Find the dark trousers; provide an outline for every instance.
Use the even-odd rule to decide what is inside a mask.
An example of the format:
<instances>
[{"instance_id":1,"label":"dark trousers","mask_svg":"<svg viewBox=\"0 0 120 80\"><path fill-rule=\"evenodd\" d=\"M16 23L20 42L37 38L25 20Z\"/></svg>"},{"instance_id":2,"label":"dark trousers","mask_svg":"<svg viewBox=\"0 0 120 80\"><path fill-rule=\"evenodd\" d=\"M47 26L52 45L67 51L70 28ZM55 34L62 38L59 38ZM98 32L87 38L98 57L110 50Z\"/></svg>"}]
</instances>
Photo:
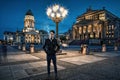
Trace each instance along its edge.
<instances>
[{"instance_id":1,"label":"dark trousers","mask_svg":"<svg viewBox=\"0 0 120 80\"><path fill-rule=\"evenodd\" d=\"M50 65L52 59L52 61L54 66L54 70L56 77L57 75L57 70L56 59L56 55L47 55L47 67L48 75L50 75Z\"/></svg>"}]
</instances>

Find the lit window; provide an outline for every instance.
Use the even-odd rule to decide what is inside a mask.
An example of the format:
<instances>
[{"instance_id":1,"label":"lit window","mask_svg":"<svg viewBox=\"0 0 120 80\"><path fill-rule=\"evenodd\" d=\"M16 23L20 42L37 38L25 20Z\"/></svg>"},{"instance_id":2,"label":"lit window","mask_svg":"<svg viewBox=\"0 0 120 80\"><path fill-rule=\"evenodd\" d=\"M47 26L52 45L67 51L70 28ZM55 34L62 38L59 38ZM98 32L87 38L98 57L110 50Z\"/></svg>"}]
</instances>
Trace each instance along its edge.
<instances>
[{"instance_id":1,"label":"lit window","mask_svg":"<svg viewBox=\"0 0 120 80\"><path fill-rule=\"evenodd\" d=\"M93 27L93 32L96 32L96 26Z\"/></svg>"},{"instance_id":2,"label":"lit window","mask_svg":"<svg viewBox=\"0 0 120 80\"><path fill-rule=\"evenodd\" d=\"M105 18L105 14L103 13L104 14L100 14L99 17L100 20L104 20Z\"/></svg>"},{"instance_id":3,"label":"lit window","mask_svg":"<svg viewBox=\"0 0 120 80\"><path fill-rule=\"evenodd\" d=\"M114 37L114 35L111 36Z\"/></svg>"},{"instance_id":4,"label":"lit window","mask_svg":"<svg viewBox=\"0 0 120 80\"><path fill-rule=\"evenodd\" d=\"M109 26L109 30L111 30L112 26L110 24Z\"/></svg>"},{"instance_id":5,"label":"lit window","mask_svg":"<svg viewBox=\"0 0 120 80\"><path fill-rule=\"evenodd\" d=\"M108 36L111 37L111 35Z\"/></svg>"},{"instance_id":6,"label":"lit window","mask_svg":"<svg viewBox=\"0 0 120 80\"><path fill-rule=\"evenodd\" d=\"M97 34L94 36L97 38L99 38L99 35Z\"/></svg>"},{"instance_id":7,"label":"lit window","mask_svg":"<svg viewBox=\"0 0 120 80\"><path fill-rule=\"evenodd\" d=\"M94 37L93 32L91 35L90 33L90 38L93 38Z\"/></svg>"},{"instance_id":8,"label":"lit window","mask_svg":"<svg viewBox=\"0 0 120 80\"><path fill-rule=\"evenodd\" d=\"M114 29L114 25L112 25L112 29Z\"/></svg>"},{"instance_id":9,"label":"lit window","mask_svg":"<svg viewBox=\"0 0 120 80\"><path fill-rule=\"evenodd\" d=\"M92 15L88 15L90 16L85 16L85 19L92 19Z\"/></svg>"},{"instance_id":10,"label":"lit window","mask_svg":"<svg viewBox=\"0 0 120 80\"><path fill-rule=\"evenodd\" d=\"M106 33L108 34L110 32L107 31Z\"/></svg>"}]
</instances>

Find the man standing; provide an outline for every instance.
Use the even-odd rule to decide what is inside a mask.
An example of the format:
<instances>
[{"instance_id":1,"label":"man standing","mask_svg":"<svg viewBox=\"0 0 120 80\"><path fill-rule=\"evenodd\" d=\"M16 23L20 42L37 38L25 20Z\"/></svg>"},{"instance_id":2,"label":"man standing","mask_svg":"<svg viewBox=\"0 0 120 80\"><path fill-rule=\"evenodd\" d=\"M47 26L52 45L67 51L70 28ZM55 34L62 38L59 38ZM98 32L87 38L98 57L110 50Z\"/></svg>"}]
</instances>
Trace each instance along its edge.
<instances>
[{"instance_id":1,"label":"man standing","mask_svg":"<svg viewBox=\"0 0 120 80\"><path fill-rule=\"evenodd\" d=\"M49 38L45 40L45 44L44 44L43 48L47 55L47 68L48 74L48 78L50 78L50 64L52 59L52 61L54 66L55 78L56 80L57 78L57 71L56 58L56 52L59 51L60 48L58 44L57 39L56 40L54 36L55 32L54 30L51 30L49 36Z\"/></svg>"}]
</instances>

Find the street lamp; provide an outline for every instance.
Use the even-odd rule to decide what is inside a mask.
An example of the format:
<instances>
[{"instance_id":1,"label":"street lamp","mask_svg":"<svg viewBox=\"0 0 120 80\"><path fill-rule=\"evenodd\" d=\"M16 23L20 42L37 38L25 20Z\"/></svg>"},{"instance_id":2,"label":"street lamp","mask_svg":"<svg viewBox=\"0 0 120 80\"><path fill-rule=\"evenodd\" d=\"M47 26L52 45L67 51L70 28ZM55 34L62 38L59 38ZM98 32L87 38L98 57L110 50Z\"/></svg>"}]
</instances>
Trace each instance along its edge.
<instances>
[{"instance_id":1,"label":"street lamp","mask_svg":"<svg viewBox=\"0 0 120 80\"><path fill-rule=\"evenodd\" d=\"M56 24L56 38L58 38L58 23L66 17L68 13L68 10L61 6L57 4L56 4L52 6L47 8L47 9L46 13L49 18L53 20Z\"/></svg>"}]
</instances>

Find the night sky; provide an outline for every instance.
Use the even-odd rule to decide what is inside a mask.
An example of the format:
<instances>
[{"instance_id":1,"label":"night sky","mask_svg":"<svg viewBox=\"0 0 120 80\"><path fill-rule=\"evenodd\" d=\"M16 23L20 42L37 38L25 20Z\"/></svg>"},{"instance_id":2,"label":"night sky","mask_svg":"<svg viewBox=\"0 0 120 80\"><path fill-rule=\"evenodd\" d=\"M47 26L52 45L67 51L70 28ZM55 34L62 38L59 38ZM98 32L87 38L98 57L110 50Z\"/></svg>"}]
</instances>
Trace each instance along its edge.
<instances>
[{"instance_id":1,"label":"night sky","mask_svg":"<svg viewBox=\"0 0 120 80\"><path fill-rule=\"evenodd\" d=\"M47 7L51 6L56 3L61 5L68 9L69 11L68 15L61 23L60 21L59 28L59 33L61 33L65 32L72 27L72 24L76 21L76 17L80 15L85 12L88 7L91 6L93 10L94 9L102 9L102 7L105 7L106 9L119 17L120 17L120 0L0 0L0 39L4 38L3 37L3 32L6 31L16 31L17 29L22 30L24 26L24 21L25 13L30 9L31 9L35 18L35 28L41 30L39 29L48 30L46 31L53 29L55 30L55 25L53 21L47 17L46 12Z\"/></svg>"}]
</instances>

